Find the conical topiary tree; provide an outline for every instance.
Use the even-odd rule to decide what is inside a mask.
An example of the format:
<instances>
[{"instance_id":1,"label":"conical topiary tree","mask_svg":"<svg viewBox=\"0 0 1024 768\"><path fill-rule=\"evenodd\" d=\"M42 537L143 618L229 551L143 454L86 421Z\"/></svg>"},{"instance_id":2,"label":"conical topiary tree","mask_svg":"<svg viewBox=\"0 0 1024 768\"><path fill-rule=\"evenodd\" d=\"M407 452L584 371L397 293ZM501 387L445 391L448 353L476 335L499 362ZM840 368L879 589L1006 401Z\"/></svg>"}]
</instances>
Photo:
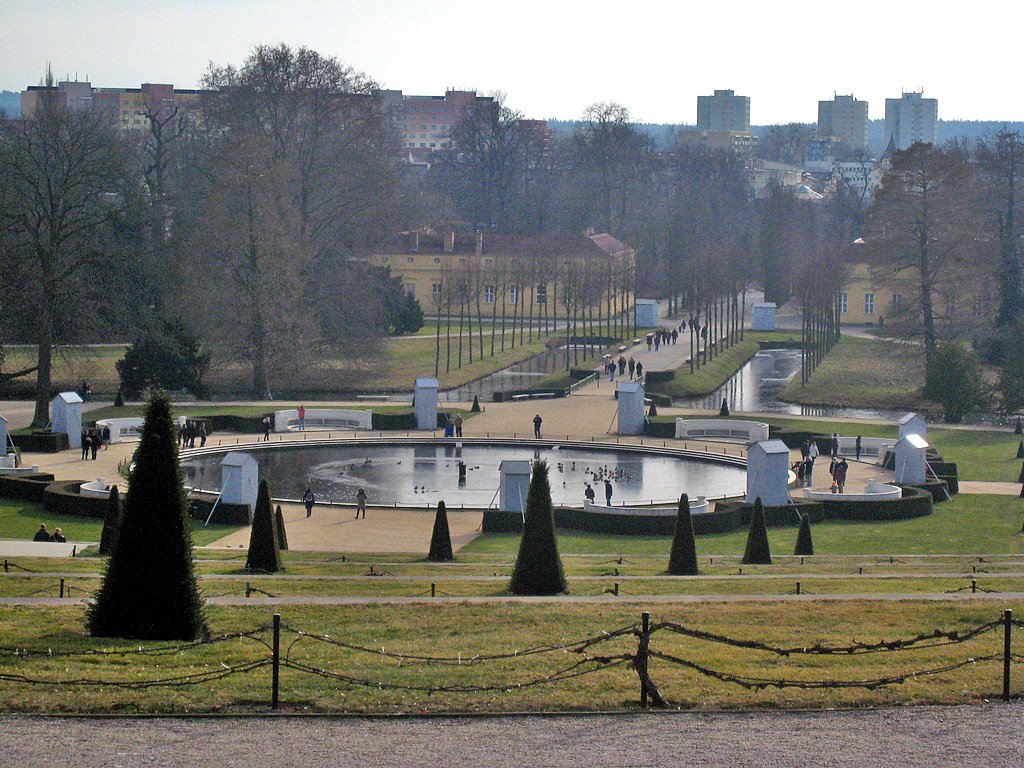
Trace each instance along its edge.
<instances>
[{"instance_id":1,"label":"conical topiary tree","mask_svg":"<svg viewBox=\"0 0 1024 768\"><path fill-rule=\"evenodd\" d=\"M795 547L794 554L802 556L809 556L814 554L813 544L809 517L809 513L802 515L801 522Z\"/></svg>"},{"instance_id":2,"label":"conical topiary tree","mask_svg":"<svg viewBox=\"0 0 1024 768\"><path fill-rule=\"evenodd\" d=\"M282 551L288 551L288 544L286 530L281 506L277 504L275 511L275 518L279 549Z\"/></svg>"},{"instance_id":3,"label":"conical topiary tree","mask_svg":"<svg viewBox=\"0 0 1024 768\"><path fill-rule=\"evenodd\" d=\"M444 500L439 502L437 508L427 560L435 562L447 562L454 559L453 550Z\"/></svg>"},{"instance_id":4,"label":"conical topiary tree","mask_svg":"<svg viewBox=\"0 0 1024 768\"><path fill-rule=\"evenodd\" d=\"M684 493L680 498L670 556L668 571L669 575L699 575L695 542L695 537L689 504L688 495Z\"/></svg>"},{"instance_id":5,"label":"conical topiary tree","mask_svg":"<svg viewBox=\"0 0 1024 768\"><path fill-rule=\"evenodd\" d=\"M658 415L657 407L656 406L656 402L652 399L648 415L649 417L653 417Z\"/></svg>"},{"instance_id":6,"label":"conical topiary tree","mask_svg":"<svg viewBox=\"0 0 1024 768\"><path fill-rule=\"evenodd\" d=\"M1016 456L1019 459L1024 458L1024 441L1021 441L1018 448Z\"/></svg>"},{"instance_id":7,"label":"conical topiary tree","mask_svg":"<svg viewBox=\"0 0 1024 768\"><path fill-rule=\"evenodd\" d=\"M268 486L266 480L261 480L259 484L257 500L254 512L246 567L248 571L277 572L281 567L279 540L275 516L272 510Z\"/></svg>"},{"instance_id":8,"label":"conical topiary tree","mask_svg":"<svg viewBox=\"0 0 1024 768\"><path fill-rule=\"evenodd\" d=\"M730 417L730 410L726 399L724 397L722 403L720 410L720 416L725 417Z\"/></svg>"},{"instance_id":9,"label":"conical topiary tree","mask_svg":"<svg viewBox=\"0 0 1024 768\"><path fill-rule=\"evenodd\" d=\"M481 413L481 407L479 401L478 395L474 395L473 402L470 411L473 413Z\"/></svg>"},{"instance_id":10,"label":"conical topiary tree","mask_svg":"<svg viewBox=\"0 0 1024 768\"><path fill-rule=\"evenodd\" d=\"M546 461L540 460L534 463L526 504L523 533L517 558L509 586L510 593L521 595L550 595L565 592L567 587L562 564L558 551L554 528L554 512L551 496L548 467Z\"/></svg>"},{"instance_id":11,"label":"conical topiary tree","mask_svg":"<svg viewBox=\"0 0 1024 768\"><path fill-rule=\"evenodd\" d=\"M99 553L109 555L113 553L117 541L122 512L118 487L114 485L111 489L106 510L99 546Z\"/></svg>"},{"instance_id":12,"label":"conical topiary tree","mask_svg":"<svg viewBox=\"0 0 1024 768\"><path fill-rule=\"evenodd\" d=\"M761 499L756 497L754 504L746 548L742 561L743 564L772 564L764 511Z\"/></svg>"},{"instance_id":13,"label":"conical topiary tree","mask_svg":"<svg viewBox=\"0 0 1024 768\"><path fill-rule=\"evenodd\" d=\"M1022 464L1021 470L1019 474L1018 481L1018 482L1023 483L1024 483L1024 464Z\"/></svg>"},{"instance_id":14,"label":"conical topiary tree","mask_svg":"<svg viewBox=\"0 0 1024 768\"><path fill-rule=\"evenodd\" d=\"M1021 417L1018 416L1016 420L1014 430L1014 434L1020 435L1024 433L1024 424L1022 424Z\"/></svg>"},{"instance_id":15,"label":"conical topiary tree","mask_svg":"<svg viewBox=\"0 0 1024 768\"><path fill-rule=\"evenodd\" d=\"M157 394L149 403L123 506L119 531L95 602L88 611L88 630L94 636L157 640L192 640L208 634L203 605L195 578L192 558L191 533L178 457L176 436L169 401L165 394Z\"/></svg>"}]
</instances>

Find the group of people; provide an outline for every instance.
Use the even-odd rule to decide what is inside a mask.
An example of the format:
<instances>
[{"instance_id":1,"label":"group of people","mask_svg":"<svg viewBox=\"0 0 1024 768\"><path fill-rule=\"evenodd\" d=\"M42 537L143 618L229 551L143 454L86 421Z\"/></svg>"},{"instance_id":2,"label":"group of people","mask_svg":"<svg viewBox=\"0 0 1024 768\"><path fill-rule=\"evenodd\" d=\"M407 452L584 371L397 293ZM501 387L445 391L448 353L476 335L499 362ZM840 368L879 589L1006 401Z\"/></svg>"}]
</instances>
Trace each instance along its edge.
<instances>
[{"instance_id":1,"label":"group of people","mask_svg":"<svg viewBox=\"0 0 1024 768\"><path fill-rule=\"evenodd\" d=\"M456 413L453 419L452 415L446 414L446 420L444 430L444 437L463 437L463 426L464 420L460 413Z\"/></svg>"},{"instance_id":2,"label":"group of people","mask_svg":"<svg viewBox=\"0 0 1024 768\"><path fill-rule=\"evenodd\" d=\"M81 460L96 460L100 446L108 446L111 438L110 428L106 425L101 428L91 429L83 429L81 433Z\"/></svg>"},{"instance_id":3,"label":"group of people","mask_svg":"<svg viewBox=\"0 0 1024 768\"><path fill-rule=\"evenodd\" d=\"M51 542L66 543L66 538L59 527L55 528L53 534L50 534L45 524L41 524L39 529L33 537L33 542Z\"/></svg>"},{"instance_id":4,"label":"group of people","mask_svg":"<svg viewBox=\"0 0 1024 768\"><path fill-rule=\"evenodd\" d=\"M609 376L609 381L614 381L617 372L620 377L625 375L627 368L629 373L629 380L634 380L641 381L643 376L643 364L635 360L632 356L628 360L621 354L617 360L608 355L605 368Z\"/></svg>"},{"instance_id":5,"label":"group of people","mask_svg":"<svg viewBox=\"0 0 1024 768\"><path fill-rule=\"evenodd\" d=\"M665 346L674 345L677 343L680 331L676 328L670 329L660 328L646 335L646 340L648 351L654 350L657 351L663 343Z\"/></svg>"},{"instance_id":6,"label":"group of people","mask_svg":"<svg viewBox=\"0 0 1024 768\"><path fill-rule=\"evenodd\" d=\"M185 448L194 448L197 437L200 441L200 447L204 447L208 436L205 422L201 421L196 421L188 420L178 428L178 442L180 447Z\"/></svg>"},{"instance_id":7,"label":"group of people","mask_svg":"<svg viewBox=\"0 0 1024 768\"><path fill-rule=\"evenodd\" d=\"M613 487L609 479L603 479L604 490L607 506L611 506L611 504L613 493ZM594 489L590 483L586 483L584 493L586 501L592 504L594 503L596 495Z\"/></svg>"},{"instance_id":8,"label":"group of people","mask_svg":"<svg viewBox=\"0 0 1024 768\"><path fill-rule=\"evenodd\" d=\"M356 494L356 512L355 519L366 519L366 512L367 494L364 488L360 487ZM316 497L309 486L301 498L307 513L307 518L311 518L316 500Z\"/></svg>"},{"instance_id":9,"label":"group of people","mask_svg":"<svg viewBox=\"0 0 1024 768\"><path fill-rule=\"evenodd\" d=\"M791 468L797 476L798 487L812 487L814 464L820 453L816 440L804 440L800 447L801 459L793 464ZM832 493L844 493L849 467L847 460L839 454L840 447L838 434L834 432L829 441L829 449L830 461L829 474L832 479L831 488ZM861 438L857 437L857 458L859 459L861 447Z\"/></svg>"}]
</instances>

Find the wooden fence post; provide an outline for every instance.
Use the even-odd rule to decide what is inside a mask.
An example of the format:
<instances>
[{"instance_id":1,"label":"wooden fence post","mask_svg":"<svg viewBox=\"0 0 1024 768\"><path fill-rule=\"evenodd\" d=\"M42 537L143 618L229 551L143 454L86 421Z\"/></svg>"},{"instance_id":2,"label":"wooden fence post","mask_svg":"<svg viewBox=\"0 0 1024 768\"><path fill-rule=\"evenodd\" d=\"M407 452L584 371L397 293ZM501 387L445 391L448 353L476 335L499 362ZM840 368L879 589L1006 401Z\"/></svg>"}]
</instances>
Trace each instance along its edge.
<instances>
[{"instance_id":1,"label":"wooden fence post","mask_svg":"<svg viewBox=\"0 0 1024 768\"><path fill-rule=\"evenodd\" d=\"M272 668L272 709L277 710L279 706L279 682L280 660L280 631L281 615L276 613L273 616Z\"/></svg>"}]
</instances>

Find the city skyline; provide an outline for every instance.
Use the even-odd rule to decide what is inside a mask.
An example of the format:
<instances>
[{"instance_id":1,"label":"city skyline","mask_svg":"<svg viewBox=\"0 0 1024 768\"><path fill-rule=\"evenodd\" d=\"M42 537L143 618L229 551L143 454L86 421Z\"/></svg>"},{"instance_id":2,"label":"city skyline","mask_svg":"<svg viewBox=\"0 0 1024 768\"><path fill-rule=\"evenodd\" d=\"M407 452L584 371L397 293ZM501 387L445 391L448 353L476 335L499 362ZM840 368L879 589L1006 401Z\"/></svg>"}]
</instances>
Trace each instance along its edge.
<instances>
[{"instance_id":1,"label":"city skyline","mask_svg":"<svg viewBox=\"0 0 1024 768\"><path fill-rule=\"evenodd\" d=\"M286 12L272 0L182 0L172 6L143 9L127 0L96 0L86 16L76 12L81 6L67 0L44 0L30 5L0 0L0 17L8 34L0 51L0 89L19 91L39 82L48 62L57 77L87 78L100 87L136 86L143 82L173 83L177 88L196 88L209 63L239 65L256 44L306 45L372 76L381 86L411 93L437 94L453 87L505 93L508 105L533 118L577 120L590 103L610 100L626 105L637 122L695 124L698 97L723 88L751 98L751 123L816 122L818 102L845 93L868 102L870 119L883 118L885 99L920 90L939 101L940 119L1024 120L1024 102L1006 98L1004 84L996 78L984 78L963 62L979 62L992 72L1012 71L1013 33L1024 19L1024 11L981 0L971 17L949 20L921 15L922 4L863 3L857 21L841 10L798 0L781 9L741 1L721 9L691 9L659 2L645 4L642 12L625 16L605 2L544 4L527 0L511 11L494 3L453 0L432 3L391 0L375 3L306 0L291 4ZM1001 24L990 24L997 9Z\"/></svg>"}]
</instances>

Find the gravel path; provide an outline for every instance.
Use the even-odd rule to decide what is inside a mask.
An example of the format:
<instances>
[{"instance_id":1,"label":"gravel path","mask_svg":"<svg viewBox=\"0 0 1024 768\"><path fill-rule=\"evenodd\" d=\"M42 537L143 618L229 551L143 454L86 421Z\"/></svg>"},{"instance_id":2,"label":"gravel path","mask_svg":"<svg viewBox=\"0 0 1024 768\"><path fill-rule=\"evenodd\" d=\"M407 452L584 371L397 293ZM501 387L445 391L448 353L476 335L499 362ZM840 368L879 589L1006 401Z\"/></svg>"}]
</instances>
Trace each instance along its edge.
<instances>
[{"instance_id":1,"label":"gravel path","mask_svg":"<svg viewBox=\"0 0 1024 768\"><path fill-rule=\"evenodd\" d=\"M836 712L782 712L643 715L398 719L330 718L85 719L0 717L0 751L6 764L20 768L190 766L216 768L257 763L277 768L323 766L537 766L729 766L795 766L840 767L977 765L1004 766L1024 764L1024 741L1019 734L1024 705L1020 703L953 707L928 707Z\"/></svg>"}]
</instances>

